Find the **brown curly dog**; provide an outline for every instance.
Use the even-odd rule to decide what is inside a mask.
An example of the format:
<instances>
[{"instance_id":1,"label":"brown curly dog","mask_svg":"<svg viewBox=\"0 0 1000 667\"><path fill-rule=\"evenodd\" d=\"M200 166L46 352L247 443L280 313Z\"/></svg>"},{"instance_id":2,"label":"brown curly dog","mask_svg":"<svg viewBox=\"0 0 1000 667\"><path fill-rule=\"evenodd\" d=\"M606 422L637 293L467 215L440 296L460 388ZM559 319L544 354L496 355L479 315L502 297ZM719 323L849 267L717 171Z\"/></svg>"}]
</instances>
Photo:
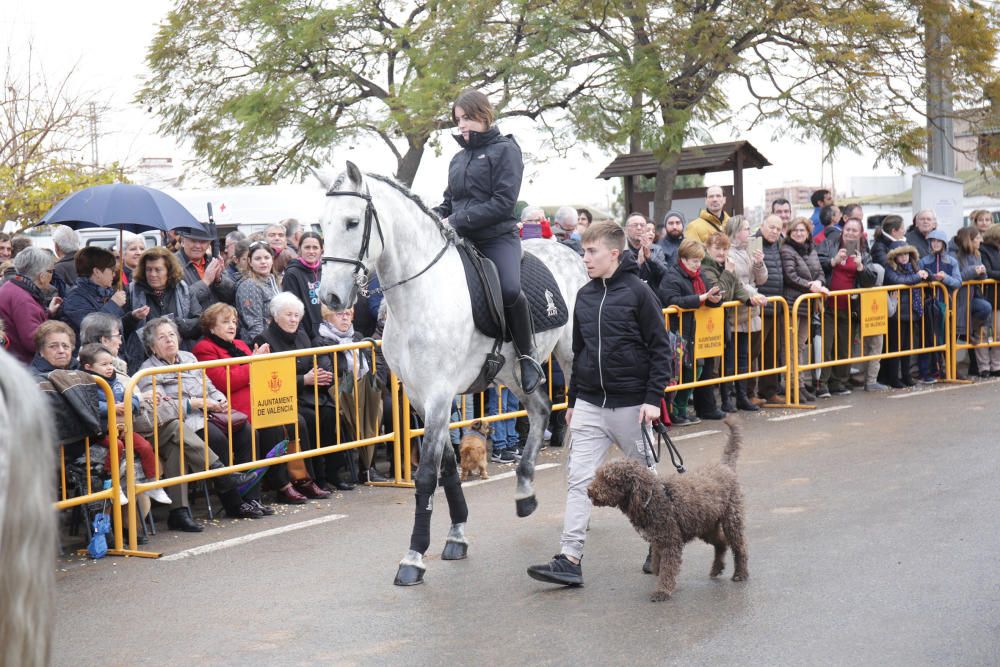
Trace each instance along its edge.
<instances>
[{"instance_id":1,"label":"brown curly dog","mask_svg":"<svg viewBox=\"0 0 1000 667\"><path fill-rule=\"evenodd\" d=\"M619 507L643 538L651 544L653 574L658 574L657 586L650 599L655 602L665 600L674 592L684 544L698 537L715 547L715 558L709 576L716 577L724 571L723 558L728 545L732 548L735 565L734 582L748 579L746 544L744 537L743 496L734 468L742 442L742 424L737 418L730 416L725 421L731 432L720 463L707 465L689 473L670 477L667 482L636 460L618 459L602 464L588 490L588 494L595 506Z\"/></svg>"}]
</instances>

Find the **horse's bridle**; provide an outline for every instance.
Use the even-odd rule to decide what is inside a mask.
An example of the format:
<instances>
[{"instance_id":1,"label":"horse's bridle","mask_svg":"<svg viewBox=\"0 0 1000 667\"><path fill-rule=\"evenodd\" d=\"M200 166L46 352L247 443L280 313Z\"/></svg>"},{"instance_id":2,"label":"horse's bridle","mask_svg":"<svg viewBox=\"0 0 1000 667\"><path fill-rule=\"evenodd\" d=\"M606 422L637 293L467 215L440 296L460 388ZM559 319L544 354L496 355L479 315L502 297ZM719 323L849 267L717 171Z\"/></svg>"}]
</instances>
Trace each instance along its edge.
<instances>
[{"instance_id":1,"label":"horse's bridle","mask_svg":"<svg viewBox=\"0 0 1000 667\"><path fill-rule=\"evenodd\" d=\"M414 275L387 286L383 286L369 291L370 273L362 260L368 257L373 224L378 233L383 250L385 249L385 241L378 214L371 197L370 191L365 193L349 191L328 191L325 196L347 196L360 198L366 201L366 206L362 242L357 259L351 259L327 256L324 254L321 258L321 264L329 262L350 264L355 267L355 283L363 296L367 297L384 293L390 289L400 286L422 275L441 259L449 246L456 242L454 230L443 225L439 219L435 219L442 234L445 238L445 243L442 248L426 267Z\"/></svg>"}]
</instances>

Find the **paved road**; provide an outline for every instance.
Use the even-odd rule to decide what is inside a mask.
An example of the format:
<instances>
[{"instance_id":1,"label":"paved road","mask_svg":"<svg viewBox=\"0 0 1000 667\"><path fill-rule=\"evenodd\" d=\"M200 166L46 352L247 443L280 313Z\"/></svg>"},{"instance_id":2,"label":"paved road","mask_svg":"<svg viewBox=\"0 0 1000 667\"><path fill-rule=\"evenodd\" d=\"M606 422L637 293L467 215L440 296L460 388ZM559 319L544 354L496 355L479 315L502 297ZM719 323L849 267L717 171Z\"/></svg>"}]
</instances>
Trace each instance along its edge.
<instances>
[{"instance_id":1,"label":"paved road","mask_svg":"<svg viewBox=\"0 0 1000 667\"><path fill-rule=\"evenodd\" d=\"M73 558L60 562L56 662L61 665L177 665L451 664L976 665L1000 665L1000 459L998 445L1000 383L989 383L898 398L862 394L821 402L818 414L776 411L747 418L747 444L738 466L748 499L750 582L708 579L712 548L700 543L688 545L675 597L659 605L647 601L654 581L639 572L646 548L619 512L605 508L595 511L584 564L585 588L560 590L529 579L523 570L557 552L563 494L562 451L544 450L541 463L559 464L537 473L541 509L527 520L514 517L512 478L469 487L471 556L463 562L444 562L432 556L424 586L405 590L390 584L408 540L413 494L404 490L365 489L256 522L224 520L198 536L163 532L152 543L167 555L268 529L316 519L316 524L215 551L169 561L109 558L97 563ZM716 422L683 429L678 444L691 465L717 459L724 441ZM443 496L434 517L432 554L438 554L448 525Z\"/></svg>"}]
</instances>

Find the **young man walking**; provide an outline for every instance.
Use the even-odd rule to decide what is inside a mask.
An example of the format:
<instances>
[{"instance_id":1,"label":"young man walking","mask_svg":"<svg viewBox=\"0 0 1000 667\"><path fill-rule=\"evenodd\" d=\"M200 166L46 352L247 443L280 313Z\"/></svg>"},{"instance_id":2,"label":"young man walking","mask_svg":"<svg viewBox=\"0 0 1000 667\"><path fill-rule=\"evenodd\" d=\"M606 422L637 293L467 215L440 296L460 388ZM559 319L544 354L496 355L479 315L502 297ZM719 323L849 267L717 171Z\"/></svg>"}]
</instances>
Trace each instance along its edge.
<instances>
[{"instance_id":1,"label":"young man walking","mask_svg":"<svg viewBox=\"0 0 1000 667\"><path fill-rule=\"evenodd\" d=\"M590 225L583 234L584 262L591 280L577 295L574 317L573 340L574 360L569 389L566 421L571 430L571 449L568 456L568 488L560 552L548 564L531 566L527 571L532 578L549 583L577 586L583 583L580 563L592 506L586 490L613 442L628 456L649 465L653 464L652 453L644 443L641 430L660 415L660 399L669 380L669 347L659 300L649 287L640 279L635 261L625 253L625 232L614 222L601 222Z\"/></svg>"}]
</instances>

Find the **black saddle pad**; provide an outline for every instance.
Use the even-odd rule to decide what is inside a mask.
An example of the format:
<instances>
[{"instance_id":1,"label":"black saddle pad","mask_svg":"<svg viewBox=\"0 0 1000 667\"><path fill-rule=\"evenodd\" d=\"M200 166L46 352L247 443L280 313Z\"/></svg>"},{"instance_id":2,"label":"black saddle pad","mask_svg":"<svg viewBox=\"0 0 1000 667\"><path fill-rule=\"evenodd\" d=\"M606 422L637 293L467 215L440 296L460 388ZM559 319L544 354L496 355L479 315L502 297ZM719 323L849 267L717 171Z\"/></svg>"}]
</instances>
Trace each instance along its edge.
<instances>
[{"instance_id":1,"label":"black saddle pad","mask_svg":"<svg viewBox=\"0 0 1000 667\"><path fill-rule=\"evenodd\" d=\"M458 246L465 271L476 329L488 337L500 338L500 324L494 314L494 310L503 313L499 284L495 267L489 259L481 255L469 243ZM522 290L528 300L535 332L541 332L563 326L568 320L568 309L553 275L541 260L526 252L522 255L521 270ZM504 339L510 341L509 332L504 331ZM479 262L483 263L481 267L475 266Z\"/></svg>"}]
</instances>

